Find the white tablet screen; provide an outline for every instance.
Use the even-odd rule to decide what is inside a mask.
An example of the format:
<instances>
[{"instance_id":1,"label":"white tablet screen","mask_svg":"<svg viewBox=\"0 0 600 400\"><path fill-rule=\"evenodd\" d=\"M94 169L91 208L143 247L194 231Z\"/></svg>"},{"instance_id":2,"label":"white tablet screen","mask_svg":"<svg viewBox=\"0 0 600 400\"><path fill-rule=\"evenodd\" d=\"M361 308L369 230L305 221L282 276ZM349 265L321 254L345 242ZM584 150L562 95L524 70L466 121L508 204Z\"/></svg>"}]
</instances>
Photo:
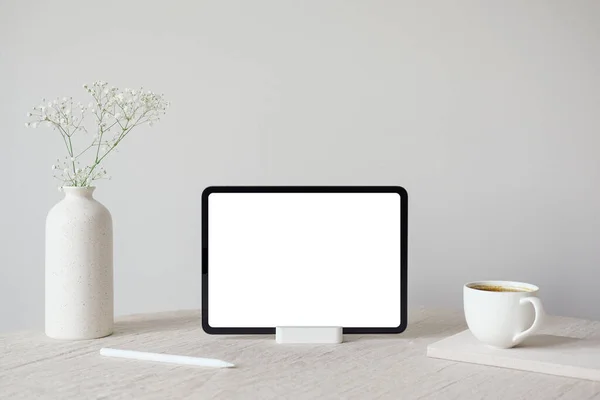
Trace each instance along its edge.
<instances>
[{"instance_id":1,"label":"white tablet screen","mask_svg":"<svg viewBox=\"0 0 600 400\"><path fill-rule=\"evenodd\" d=\"M339 326L350 327L396 327L400 326L401 254L400 197L398 193L211 193L208 198L208 322L211 327Z\"/></svg>"}]
</instances>

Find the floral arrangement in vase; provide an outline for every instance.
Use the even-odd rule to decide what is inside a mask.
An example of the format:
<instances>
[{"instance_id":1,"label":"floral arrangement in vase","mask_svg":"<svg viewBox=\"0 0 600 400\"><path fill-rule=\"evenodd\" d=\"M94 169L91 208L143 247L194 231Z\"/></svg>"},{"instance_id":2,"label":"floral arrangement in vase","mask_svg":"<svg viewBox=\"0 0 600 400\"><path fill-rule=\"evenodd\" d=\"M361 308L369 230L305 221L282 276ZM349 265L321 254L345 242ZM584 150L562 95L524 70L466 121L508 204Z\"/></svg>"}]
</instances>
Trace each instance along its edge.
<instances>
[{"instance_id":1,"label":"floral arrangement in vase","mask_svg":"<svg viewBox=\"0 0 600 400\"><path fill-rule=\"evenodd\" d=\"M69 340L92 339L110 335L113 331L114 314L113 299L113 232L112 217L108 209L93 197L94 187L93 182L102 179L110 179L102 163L137 126L147 124L151 126L165 114L169 104L162 96L142 88L121 90L102 81L82 86L92 98L91 102L86 106L70 97L44 102L26 114L30 119L25 125L32 128L47 126L58 132L67 150L67 155L52 165L54 177L62 183L59 188L66 196L49 211L46 221L45 272L45 332L49 337Z\"/></svg>"},{"instance_id":2,"label":"floral arrangement in vase","mask_svg":"<svg viewBox=\"0 0 600 400\"><path fill-rule=\"evenodd\" d=\"M92 84L82 86L93 99L87 106L80 102L75 103L72 97L59 98L52 101L42 100L42 104L34 107L27 115L30 119L24 126L32 128L43 126L50 127L59 133L67 150L67 157L57 159L51 168L55 171L53 176L61 182L61 186L78 187L89 187L95 181L101 179L110 179L102 163L135 127L146 124L150 126L159 121L161 116L165 115L170 103L165 101L163 96L142 88L138 90L128 88L121 90L102 81L97 81ZM76 146L75 139L83 136L89 142L83 146ZM90 133L90 125L86 126L87 115L92 115L94 129Z\"/></svg>"}]
</instances>

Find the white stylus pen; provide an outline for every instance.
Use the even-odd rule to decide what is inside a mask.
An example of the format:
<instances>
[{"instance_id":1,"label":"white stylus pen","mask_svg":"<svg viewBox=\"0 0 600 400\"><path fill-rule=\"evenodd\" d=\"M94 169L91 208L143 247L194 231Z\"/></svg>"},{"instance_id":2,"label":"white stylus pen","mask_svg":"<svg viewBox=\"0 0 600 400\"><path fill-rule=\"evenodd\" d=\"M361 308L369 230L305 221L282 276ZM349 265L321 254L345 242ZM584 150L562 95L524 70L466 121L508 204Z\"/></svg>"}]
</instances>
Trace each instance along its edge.
<instances>
[{"instance_id":1,"label":"white stylus pen","mask_svg":"<svg viewBox=\"0 0 600 400\"><path fill-rule=\"evenodd\" d=\"M228 368L233 367L236 365L217 359L203 358L184 356L155 353L107 348L101 348L100 353L102 356L123 358L139 360L177 364L219 368Z\"/></svg>"}]
</instances>

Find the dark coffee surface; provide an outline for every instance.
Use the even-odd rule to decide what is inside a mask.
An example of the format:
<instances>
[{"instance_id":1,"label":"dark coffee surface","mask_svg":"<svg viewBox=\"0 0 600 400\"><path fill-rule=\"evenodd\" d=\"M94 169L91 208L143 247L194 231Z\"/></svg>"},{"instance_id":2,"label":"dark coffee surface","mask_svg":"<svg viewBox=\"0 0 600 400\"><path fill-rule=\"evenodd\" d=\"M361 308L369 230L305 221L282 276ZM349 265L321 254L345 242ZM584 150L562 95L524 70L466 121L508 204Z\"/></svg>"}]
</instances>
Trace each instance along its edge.
<instances>
[{"instance_id":1,"label":"dark coffee surface","mask_svg":"<svg viewBox=\"0 0 600 400\"><path fill-rule=\"evenodd\" d=\"M494 292L531 292L531 290L530 289L515 287L506 286L498 285L485 285L481 284L483 285L473 285L469 286L470 288L478 290Z\"/></svg>"}]
</instances>

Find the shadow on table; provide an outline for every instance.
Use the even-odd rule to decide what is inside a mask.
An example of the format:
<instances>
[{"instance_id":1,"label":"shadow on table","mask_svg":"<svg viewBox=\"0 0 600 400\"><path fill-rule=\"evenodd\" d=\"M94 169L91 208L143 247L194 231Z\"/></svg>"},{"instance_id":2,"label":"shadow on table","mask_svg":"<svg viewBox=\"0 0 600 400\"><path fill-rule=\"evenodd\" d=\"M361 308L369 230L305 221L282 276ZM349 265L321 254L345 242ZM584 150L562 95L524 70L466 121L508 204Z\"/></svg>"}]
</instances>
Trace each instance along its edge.
<instances>
[{"instance_id":1,"label":"shadow on table","mask_svg":"<svg viewBox=\"0 0 600 400\"><path fill-rule=\"evenodd\" d=\"M253 335L255 334L251 334L249 335L224 335L219 338L222 340L233 340L237 341L242 340L269 340L275 342L275 335L261 334Z\"/></svg>"},{"instance_id":2,"label":"shadow on table","mask_svg":"<svg viewBox=\"0 0 600 400\"><path fill-rule=\"evenodd\" d=\"M455 320L438 320L434 318L425 319L409 323L405 331L399 334L370 334L344 335L344 341L347 342L361 340L409 339L442 338L450 336L460 332L468 328L465 323L459 323Z\"/></svg>"},{"instance_id":3,"label":"shadow on table","mask_svg":"<svg viewBox=\"0 0 600 400\"><path fill-rule=\"evenodd\" d=\"M458 321L454 319L446 320L440 320L432 317L409 324L405 332L401 334L403 337L412 338L441 338L456 334L467 329L466 323L462 320Z\"/></svg>"},{"instance_id":4,"label":"shadow on table","mask_svg":"<svg viewBox=\"0 0 600 400\"><path fill-rule=\"evenodd\" d=\"M598 348L598 341L562 336L539 334L527 338L515 348L546 348L550 347L557 348L563 348L580 347L584 345L591 345L594 347Z\"/></svg>"},{"instance_id":5,"label":"shadow on table","mask_svg":"<svg viewBox=\"0 0 600 400\"><path fill-rule=\"evenodd\" d=\"M115 322L114 332L111 337L135 334L157 332L180 331L191 329L197 329L201 327L200 315L194 315L176 316L166 314L164 315L158 315L150 319L134 318Z\"/></svg>"}]
</instances>

